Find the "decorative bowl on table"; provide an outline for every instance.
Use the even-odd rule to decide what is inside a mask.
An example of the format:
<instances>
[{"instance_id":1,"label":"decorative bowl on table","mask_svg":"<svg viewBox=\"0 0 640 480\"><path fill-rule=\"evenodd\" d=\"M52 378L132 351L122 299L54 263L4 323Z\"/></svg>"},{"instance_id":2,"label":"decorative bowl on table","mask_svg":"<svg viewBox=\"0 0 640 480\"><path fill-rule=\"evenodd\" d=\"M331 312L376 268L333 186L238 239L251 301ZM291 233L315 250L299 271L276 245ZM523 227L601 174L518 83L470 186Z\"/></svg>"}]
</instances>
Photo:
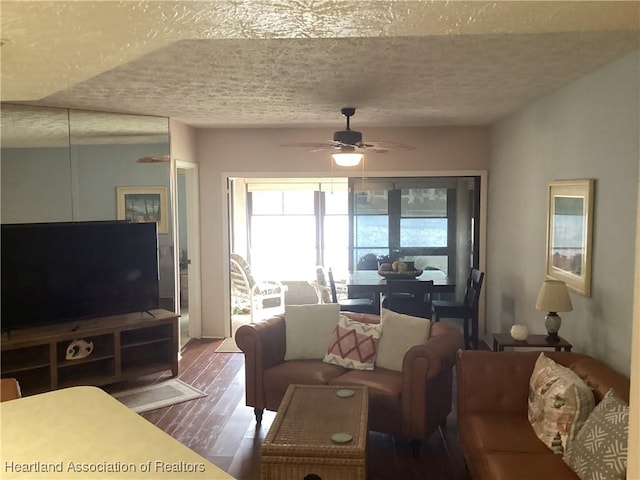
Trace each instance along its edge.
<instances>
[{"instance_id":1,"label":"decorative bowl on table","mask_svg":"<svg viewBox=\"0 0 640 480\"><path fill-rule=\"evenodd\" d=\"M420 269L415 269L413 270L400 271L384 270L378 270L378 274L387 279L408 279L415 278L419 276L424 272Z\"/></svg>"}]
</instances>

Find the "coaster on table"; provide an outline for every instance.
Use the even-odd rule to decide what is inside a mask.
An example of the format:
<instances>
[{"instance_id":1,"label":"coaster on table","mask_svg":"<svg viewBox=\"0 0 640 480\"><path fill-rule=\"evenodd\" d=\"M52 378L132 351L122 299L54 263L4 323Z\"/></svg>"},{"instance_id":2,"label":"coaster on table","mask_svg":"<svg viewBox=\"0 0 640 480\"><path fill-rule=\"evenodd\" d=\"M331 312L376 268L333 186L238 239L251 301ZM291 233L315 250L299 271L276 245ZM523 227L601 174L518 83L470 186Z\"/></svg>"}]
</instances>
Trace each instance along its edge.
<instances>
[{"instance_id":1,"label":"coaster on table","mask_svg":"<svg viewBox=\"0 0 640 480\"><path fill-rule=\"evenodd\" d=\"M348 443L353 439L352 435L351 435L347 433L336 433L331 435L331 440L336 443L341 444Z\"/></svg>"},{"instance_id":2,"label":"coaster on table","mask_svg":"<svg viewBox=\"0 0 640 480\"><path fill-rule=\"evenodd\" d=\"M336 395L341 398L347 398L351 397L355 395L355 391L348 389L341 389L336 392Z\"/></svg>"}]
</instances>

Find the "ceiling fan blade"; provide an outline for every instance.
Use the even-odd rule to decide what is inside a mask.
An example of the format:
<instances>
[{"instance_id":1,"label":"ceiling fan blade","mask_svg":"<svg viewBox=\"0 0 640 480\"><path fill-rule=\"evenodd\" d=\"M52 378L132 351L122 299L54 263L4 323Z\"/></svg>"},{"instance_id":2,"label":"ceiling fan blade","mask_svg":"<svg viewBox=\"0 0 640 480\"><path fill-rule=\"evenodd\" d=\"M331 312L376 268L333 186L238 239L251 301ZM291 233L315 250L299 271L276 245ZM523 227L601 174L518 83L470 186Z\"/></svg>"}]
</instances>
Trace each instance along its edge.
<instances>
[{"instance_id":1,"label":"ceiling fan blade","mask_svg":"<svg viewBox=\"0 0 640 480\"><path fill-rule=\"evenodd\" d=\"M281 147L290 147L309 148L321 150L322 149L332 149L337 146L330 142L296 142L294 143L290 143L278 145Z\"/></svg>"},{"instance_id":2,"label":"ceiling fan blade","mask_svg":"<svg viewBox=\"0 0 640 480\"><path fill-rule=\"evenodd\" d=\"M297 147L308 148L312 152L323 150L336 150L345 153L350 153L354 152L361 153L365 151L370 151L376 153L384 153L390 150L415 150L415 147L405 144L387 141L362 142L362 136L361 132L350 129L350 117L355 114L355 107L345 107L340 111L346 118L346 129L341 131L334 132L334 137L333 141L325 142L300 142L281 144L280 147Z\"/></svg>"},{"instance_id":3,"label":"ceiling fan blade","mask_svg":"<svg viewBox=\"0 0 640 480\"><path fill-rule=\"evenodd\" d=\"M139 158L136 162L139 163L159 163L168 162L170 159L169 155L162 155L160 156L148 156Z\"/></svg>"},{"instance_id":4,"label":"ceiling fan blade","mask_svg":"<svg viewBox=\"0 0 640 480\"><path fill-rule=\"evenodd\" d=\"M368 149L381 152L385 152L391 150L413 150L417 149L413 146L396 142L384 141L375 141L371 142L368 142L362 145Z\"/></svg>"}]
</instances>

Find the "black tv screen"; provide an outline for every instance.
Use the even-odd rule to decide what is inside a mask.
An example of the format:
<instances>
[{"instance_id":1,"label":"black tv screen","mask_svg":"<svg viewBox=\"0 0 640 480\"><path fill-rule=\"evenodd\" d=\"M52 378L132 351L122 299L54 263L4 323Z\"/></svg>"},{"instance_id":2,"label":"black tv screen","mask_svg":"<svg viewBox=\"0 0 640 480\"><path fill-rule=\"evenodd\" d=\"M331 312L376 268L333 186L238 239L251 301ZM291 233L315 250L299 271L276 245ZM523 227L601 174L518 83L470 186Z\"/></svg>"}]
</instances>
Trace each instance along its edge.
<instances>
[{"instance_id":1,"label":"black tv screen","mask_svg":"<svg viewBox=\"0 0 640 480\"><path fill-rule=\"evenodd\" d=\"M33 326L153 309L159 306L158 246L156 223L101 222L46 223L28 224L2 224L1 229L1 330L6 331Z\"/></svg>"}]
</instances>

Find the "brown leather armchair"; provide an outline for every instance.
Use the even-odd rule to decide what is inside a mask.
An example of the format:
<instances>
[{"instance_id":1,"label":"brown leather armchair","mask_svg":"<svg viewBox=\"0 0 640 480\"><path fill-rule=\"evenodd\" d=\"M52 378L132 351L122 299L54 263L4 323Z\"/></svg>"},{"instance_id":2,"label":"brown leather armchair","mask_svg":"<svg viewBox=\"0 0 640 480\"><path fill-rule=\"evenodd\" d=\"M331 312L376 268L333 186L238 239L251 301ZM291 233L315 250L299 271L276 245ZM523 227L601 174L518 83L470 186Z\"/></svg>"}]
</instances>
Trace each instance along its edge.
<instances>
[{"instance_id":1,"label":"brown leather armchair","mask_svg":"<svg viewBox=\"0 0 640 480\"><path fill-rule=\"evenodd\" d=\"M20 388L18 381L14 378L2 378L0 381L0 401L4 402L10 400L17 399L21 397L21 393Z\"/></svg>"},{"instance_id":2,"label":"brown leather armchair","mask_svg":"<svg viewBox=\"0 0 640 480\"><path fill-rule=\"evenodd\" d=\"M256 420L259 424L264 408L276 412L289 384L357 386L367 386L369 391L369 430L407 437L416 440L427 439L439 425L444 423L452 408L452 371L455 364L456 352L464 346L463 337L458 329L444 323L432 323L429 339L424 343L413 347L405 354L402 373L377 367L373 370L351 370L319 360L284 360L286 346L285 323L284 316L279 315L259 323L240 326L235 335L236 343L245 355L246 391L246 404L255 408ZM377 324L380 318L376 315L341 312L352 319Z\"/></svg>"}]
</instances>

